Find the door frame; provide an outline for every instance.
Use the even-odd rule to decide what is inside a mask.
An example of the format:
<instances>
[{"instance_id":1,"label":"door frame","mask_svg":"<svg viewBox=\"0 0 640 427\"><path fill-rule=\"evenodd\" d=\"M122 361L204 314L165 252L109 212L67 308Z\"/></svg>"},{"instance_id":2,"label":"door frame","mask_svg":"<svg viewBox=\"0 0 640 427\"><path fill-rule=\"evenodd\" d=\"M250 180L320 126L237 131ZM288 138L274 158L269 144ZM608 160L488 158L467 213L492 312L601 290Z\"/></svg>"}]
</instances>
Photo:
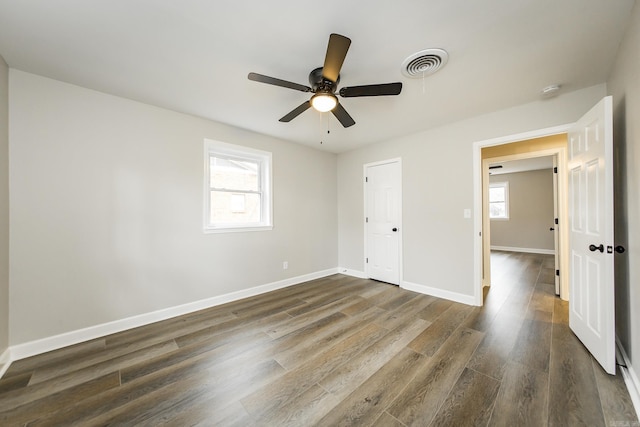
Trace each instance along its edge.
<instances>
[{"instance_id":1,"label":"door frame","mask_svg":"<svg viewBox=\"0 0 640 427\"><path fill-rule=\"evenodd\" d=\"M483 201L485 192L483 182L488 185L488 179L483 180L484 175L488 177L488 162L483 163L481 152L482 148L566 133L572 128L573 123L541 129L484 140L473 142L474 223L474 297L475 305L483 306L483 273L485 256L483 250L485 245L490 254L488 238L490 232L483 236L483 222L488 220L488 215L484 214L483 209L484 205ZM553 149L529 153L533 157L538 157L539 153L550 152L545 155L552 155L558 153L558 167L560 211L559 218L565 218L564 227L560 227L560 263L563 267L560 278L560 285L561 298L567 300L569 296L568 291L569 282L568 271L568 244L567 221L568 205L566 187L566 150Z\"/></svg>"},{"instance_id":2,"label":"door frame","mask_svg":"<svg viewBox=\"0 0 640 427\"><path fill-rule=\"evenodd\" d=\"M398 257L399 281L398 286L403 287L403 238L402 238L404 229L402 222L403 217L402 212L402 205L403 207L402 196L403 193L402 188L402 158L400 157L395 158L379 161L367 163L363 165L363 180L362 178L364 198L363 199L364 204L363 209L364 252L363 256L365 277L369 279L369 266L366 261L368 244L367 229L367 224L366 220L367 214L367 184L366 180L368 168L393 163L397 163L399 168L400 177L399 182L398 207L398 230Z\"/></svg>"}]
</instances>

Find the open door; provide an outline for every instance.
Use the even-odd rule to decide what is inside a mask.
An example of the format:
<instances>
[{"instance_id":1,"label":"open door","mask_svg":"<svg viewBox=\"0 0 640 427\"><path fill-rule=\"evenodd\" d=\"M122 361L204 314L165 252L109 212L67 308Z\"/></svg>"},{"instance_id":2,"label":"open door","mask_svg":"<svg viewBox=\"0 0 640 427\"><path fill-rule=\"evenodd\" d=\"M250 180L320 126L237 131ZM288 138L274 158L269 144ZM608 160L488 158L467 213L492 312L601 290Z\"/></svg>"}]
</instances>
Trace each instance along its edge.
<instances>
[{"instance_id":1,"label":"open door","mask_svg":"<svg viewBox=\"0 0 640 427\"><path fill-rule=\"evenodd\" d=\"M555 295L560 296L560 279L559 275L560 267L560 260L559 229L559 194L558 187L559 183L558 174L558 157L556 154L553 158L553 212L554 222L551 228L553 232L554 242L554 267L555 273L554 277L555 283Z\"/></svg>"},{"instance_id":2,"label":"open door","mask_svg":"<svg viewBox=\"0 0 640 427\"><path fill-rule=\"evenodd\" d=\"M615 374L615 342L613 242L613 152L612 113L612 100L610 96L605 98L584 115L569 132L568 149L570 272L569 324L572 330L594 357L609 374Z\"/></svg>"}]
</instances>

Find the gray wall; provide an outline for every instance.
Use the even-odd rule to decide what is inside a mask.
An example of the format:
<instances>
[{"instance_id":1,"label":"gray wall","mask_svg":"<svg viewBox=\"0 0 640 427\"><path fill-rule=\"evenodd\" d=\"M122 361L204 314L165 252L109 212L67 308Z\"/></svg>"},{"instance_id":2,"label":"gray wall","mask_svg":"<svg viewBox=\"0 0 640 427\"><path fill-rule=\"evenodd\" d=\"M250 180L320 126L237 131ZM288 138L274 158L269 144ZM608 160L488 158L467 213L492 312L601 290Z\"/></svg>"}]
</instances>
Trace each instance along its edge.
<instances>
[{"instance_id":1,"label":"gray wall","mask_svg":"<svg viewBox=\"0 0 640 427\"><path fill-rule=\"evenodd\" d=\"M227 294L337 267L336 155L216 123L10 69L11 252L10 263L10 344L14 345ZM273 174L274 226L272 231L203 234L204 138L266 150L273 153ZM289 261L289 270L283 270L282 261Z\"/></svg>"},{"instance_id":2,"label":"gray wall","mask_svg":"<svg viewBox=\"0 0 640 427\"><path fill-rule=\"evenodd\" d=\"M8 347L9 327L9 209L9 174L8 113L8 85L9 69L3 58L0 55L0 357Z\"/></svg>"},{"instance_id":3,"label":"gray wall","mask_svg":"<svg viewBox=\"0 0 640 427\"><path fill-rule=\"evenodd\" d=\"M617 334L625 350L631 359L631 364L637 379L640 374L640 289L640 3L636 2L630 17L630 23L622 43L607 84L608 90L613 97L614 117L614 160L616 172L615 217L615 243L624 245L628 251L624 254L615 256L616 292L616 324Z\"/></svg>"},{"instance_id":4,"label":"gray wall","mask_svg":"<svg viewBox=\"0 0 640 427\"><path fill-rule=\"evenodd\" d=\"M474 296L474 241L473 220L464 218L464 209L473 209L473 142L574 122L606 95L606 88L603 84L540 101L458 122L438 128L343 153L338 156L339 267L364 272L364 251L363 164L398 157L402 157L403 225L403 281L469 297Z\"/></svg>"},{"instance_id":5,"label":"gray wall","mask_svg":"<svg viewBox=\"0 0 640 427\"><path fill-rule=\"evenodd\" d=\"M509 182L509 220L491 219L490 224L490 232L491 246L511 247L523 249L554 250L554 242L553 233L549 230L553 225L554 216L553 205L553 169L541 170L495 175L490 176L490 182Z\"/></svg>"}]
</instances>

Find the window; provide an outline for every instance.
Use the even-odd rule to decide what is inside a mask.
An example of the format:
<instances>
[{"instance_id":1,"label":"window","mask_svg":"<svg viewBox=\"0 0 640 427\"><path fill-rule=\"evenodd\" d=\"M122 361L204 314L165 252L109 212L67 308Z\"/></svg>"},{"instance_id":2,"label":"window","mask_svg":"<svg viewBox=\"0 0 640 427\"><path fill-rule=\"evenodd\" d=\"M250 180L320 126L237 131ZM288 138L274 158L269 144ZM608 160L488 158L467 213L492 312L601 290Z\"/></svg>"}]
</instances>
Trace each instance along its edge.
<instances>
[{"instance_id":1,"label":"window","mask_svg":"<svg viewBox=\"0 0 640 427\"><path fill-rule=\"evenodd\" d=\"M271 171L271 153L244 147L211 140L205 140L205 197L204 228L205 232L222 232L263 230L272 228Z\"/></svg>"},{"instance_id":2,"label":"window","mask_svg":"<svg viewBox=\"0 0 640 427\"><path fill-rule=\"evenodd\" d=\"M509 189L508 182L497 182L489 184L489 211L491 219L509 219L509 208L508 197Z\"/></svg>"}]
</instances>

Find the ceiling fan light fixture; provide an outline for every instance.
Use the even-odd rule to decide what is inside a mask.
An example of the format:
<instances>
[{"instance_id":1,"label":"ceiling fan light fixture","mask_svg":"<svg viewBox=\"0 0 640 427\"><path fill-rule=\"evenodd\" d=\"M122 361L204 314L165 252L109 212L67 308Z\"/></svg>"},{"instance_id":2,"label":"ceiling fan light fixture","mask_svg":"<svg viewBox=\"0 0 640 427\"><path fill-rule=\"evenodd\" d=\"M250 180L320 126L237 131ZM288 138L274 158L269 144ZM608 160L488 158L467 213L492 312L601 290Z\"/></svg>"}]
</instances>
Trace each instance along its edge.
<instances>
[{"instance_id":1,"label":"ceiling fan light fixture","mask_svg":"<svg viewBox=\"0 0 640 427\"><path fill-rule=\"evenodd\" d=\"M338 102L336 96L331 93L325 92L319 92L312 96L311 101L313 108L320 112L327 112L333 110L336 106Z\"/></svg>"}]
</instances>

